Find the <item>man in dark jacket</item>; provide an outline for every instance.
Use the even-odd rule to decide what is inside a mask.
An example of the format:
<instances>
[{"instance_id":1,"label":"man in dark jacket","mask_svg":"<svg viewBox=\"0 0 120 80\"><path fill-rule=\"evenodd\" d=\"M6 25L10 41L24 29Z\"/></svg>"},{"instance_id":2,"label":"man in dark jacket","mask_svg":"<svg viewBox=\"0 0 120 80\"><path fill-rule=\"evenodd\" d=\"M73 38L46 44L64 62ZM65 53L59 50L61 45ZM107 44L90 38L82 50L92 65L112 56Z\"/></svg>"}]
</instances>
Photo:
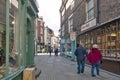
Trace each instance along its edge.
<instances>
[{"instance_id":1,"label":"man in dark jacket","mask_svg":"<svg viewBox=\"0 0 120 80\"><path fill-rule=\"evenodd\" d=\"M85 58L88 53L84 47L82 45L78 44L77 45L77 49L75 51L75 53L74 53L77 59L77 60L78 69L77 67L78 71L77 73L79 73L77 74L84 73L85 62Z\"/></svg>"},{"instance_id":2,"label":"man in dark jacket","mask_svg":"<svg viewBox=\"0 0 120 80\"><path fill-rule=\"evenodd\" d=\"M48 51L51 57L51 55L52 50L51 46L48 46Z\"/></svg>"}]
</instances>

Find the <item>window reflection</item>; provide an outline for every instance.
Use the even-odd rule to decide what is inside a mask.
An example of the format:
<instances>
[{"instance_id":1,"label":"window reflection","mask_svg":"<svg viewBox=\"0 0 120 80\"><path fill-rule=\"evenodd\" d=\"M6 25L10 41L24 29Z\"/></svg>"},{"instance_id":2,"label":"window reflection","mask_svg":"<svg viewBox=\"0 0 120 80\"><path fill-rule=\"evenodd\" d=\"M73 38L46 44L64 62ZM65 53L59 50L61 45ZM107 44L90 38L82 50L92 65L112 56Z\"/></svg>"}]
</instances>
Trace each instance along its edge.
<instances>
[{"instance_id":1,"label":"window reflection","mask_svg":"<svg viewBox=\"0 0 120 80\"><path fill-rule=\"evenodd\" d=\"M4 77L5 75L5 71L6 73L5 69L5 65L6 61L5 62L6 58L6 51L5 53L6 49L6 1L4 0L0 0L0 78Z\"/></svg>"},{"instance_id":2,"label":"window reflection","mask_svg":"<svg viewBox=\"0 0 120 80\"><path fill-rule=\"evenodd\" d=\"M10 15L9 18L10 23L8 24L10 24L9 27L10 27L9 32L9 74L13 73L14 72L18 69L18 54L16 54L17 52L17 44L18 46L17 39L18 39L17 34L18 36L17 31L18 27L17 24L18 18L17 20L18 13L17 8L14 6L13 1L17 1L16 0L12 0L11 3L11 5L9 15Z\"/></svg>"}]
</instances>

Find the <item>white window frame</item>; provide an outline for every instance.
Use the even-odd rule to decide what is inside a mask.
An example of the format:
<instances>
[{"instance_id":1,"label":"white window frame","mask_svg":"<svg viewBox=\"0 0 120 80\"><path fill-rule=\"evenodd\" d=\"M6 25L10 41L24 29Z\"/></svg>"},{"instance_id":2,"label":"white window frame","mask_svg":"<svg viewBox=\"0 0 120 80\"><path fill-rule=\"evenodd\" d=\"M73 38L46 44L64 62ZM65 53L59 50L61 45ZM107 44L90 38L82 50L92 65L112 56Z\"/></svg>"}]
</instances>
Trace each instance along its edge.
<instances>
[{"instance_id":1,"label":"white window frame","mask_svg":"<svg viewBox=\"0 0 120 80\"><path fill-rule=\"evenodd\" d=\"M66 4L66 9L68 9L71 3L71 0L68 0Z\"/></svg>"},{"instance_id":2,"label":"white window frame","mask_svg":"<svg viewBox=\"0 0 120 80\"><path fill-rule=\"evenodd\" d=\"M75 1L73 0L71 0L71 10L72 10L75 4Z\"/></svg>"},{"instance_id":3,"label":"white window frame","mask_svg":"<svg viewBox=\"0 0 120 80\"><path fill-rule=\"evenodd\" d=\"M68 32L71 33L69 32L73 31L73 14L71 14L68 19Z\"/></svg>"},{"instance_id":4,"label":"white window frame","mask_svg":"<svg viewBox=\"0 0 120 80\"><path fill-rule=\"evenodd\" d=\"M62 22L64 19L65 7L62 12Z\"/></svg>"},{"instance_id":5,"label":"white window frame","mask_svg":"<svg viewBox=\"0 0 120 80\"><path fill-rule=\"evenodd\" d=\"M86 0L86 11L87 17L87 21L93 19L94 17L94 0ZM91 2L91 3L90 4L90 2ZM91 12L92 12L92 13L91 14ZM90 15L91 15L91 16L90 17Z\"/></svg>"}]
</instances>

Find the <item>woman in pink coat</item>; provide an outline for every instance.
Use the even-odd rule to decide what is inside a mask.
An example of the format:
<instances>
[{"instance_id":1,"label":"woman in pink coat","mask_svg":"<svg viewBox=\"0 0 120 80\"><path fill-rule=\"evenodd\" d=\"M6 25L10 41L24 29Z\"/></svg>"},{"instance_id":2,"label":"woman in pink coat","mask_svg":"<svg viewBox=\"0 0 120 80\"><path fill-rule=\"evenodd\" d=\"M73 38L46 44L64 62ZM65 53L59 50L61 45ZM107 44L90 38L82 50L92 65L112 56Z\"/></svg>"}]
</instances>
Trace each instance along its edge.
<instances>
[{"instance_id":1,"label":"woman in pink coat","mask_svg":"<svg viewBox=\"0 0 120 80\"><path fill-rule=\"evenodd\" d=\"M94 74L94 70L96 66L96 68L97 75L99 75L99 71L100 63L102 59L102 55L100 51L99 49L98 51L98 47L95 43L93 46L93 47L87 56L87 60L91 63L92 66L91 71L92 78L93 77L97 76Z\"/></svg>"}]
</instances>

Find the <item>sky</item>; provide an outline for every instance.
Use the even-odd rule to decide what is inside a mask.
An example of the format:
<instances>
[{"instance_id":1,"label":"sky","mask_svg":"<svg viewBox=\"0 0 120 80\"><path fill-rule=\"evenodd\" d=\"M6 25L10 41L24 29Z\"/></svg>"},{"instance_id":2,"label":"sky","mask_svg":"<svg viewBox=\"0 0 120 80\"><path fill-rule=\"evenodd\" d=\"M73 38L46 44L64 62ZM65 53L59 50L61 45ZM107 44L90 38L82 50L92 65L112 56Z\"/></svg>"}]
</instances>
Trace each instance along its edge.
<instances>
[{"instance_id":1,"label":"sky","mask_svg":"<svg viewBox=\"0 0 120 80\"><path fill-rule=\"evenodd\" d=\"M39 16L41 17L42 15L44 22L45 20L45 26L47 26L51 29L53 30L55 35L58 36L58 31L60 28L60 15L59 11L61 3L61 0L37 0L39 5Z\"/></svg>"}]
</instances>

